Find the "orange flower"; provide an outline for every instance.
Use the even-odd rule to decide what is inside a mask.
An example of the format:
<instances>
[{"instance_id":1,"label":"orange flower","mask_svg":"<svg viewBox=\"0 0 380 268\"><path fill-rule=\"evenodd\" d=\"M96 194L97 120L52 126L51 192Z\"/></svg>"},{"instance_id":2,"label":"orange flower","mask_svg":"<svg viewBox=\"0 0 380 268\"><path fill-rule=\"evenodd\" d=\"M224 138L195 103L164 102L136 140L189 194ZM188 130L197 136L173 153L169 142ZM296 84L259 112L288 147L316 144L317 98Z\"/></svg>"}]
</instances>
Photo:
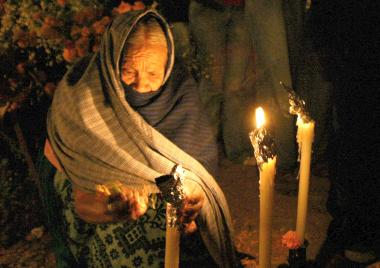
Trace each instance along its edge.
<instances>
[{"instance_id":1,"label":"orange flower","mask_svg":"<svg viewBox=\"0 0 380 268\"><path fill-rule=\"evenodd\" d=\"M145 9L145 4L141 1L136 1L132 7L132 10L141 10Z\"/></svg>"},{"instance_id":2,"label":"orange flower","mask_svg":"<svg viewBox=\"0 0 380 268\"><path fill-rule=\"evenodd\" d=\"M88 7L83 10L84 14L85 17L87 22L90 22L96 19L96 18L99 14L99 10L95 9L91 7Z\"/></svg>"},{"instance_id":3,"label":"orange flower","mask_svg":"<svg viewBox=\"0 0 380 268\"><path fill-rule=\"evenodd\" d=\"M4 11L4 6L3 6L6 1L7 0L0 0L0 15L2 15Z\"/></svg>"},{"instance_id":4,"label":"orange flower","mask_svg":"<svg viewBox=\"0 0 380 268\"><path fill-rule=\"evenodd\" d=\"M98 17L102 14L101 13L100 10L91 7L87 7L75 13L74 17L73 15L73 20L79 25L84 25L93 21Z\"/></svg>"},{"instance_id":5,"label":"orange flower","mask_svg":"<svg viewBox=\"0 0 380 268\"><path fill-rule=\"evenodd\" d=\"M42 17L42 16L41 12L34 12L32 15L33 20L36 21L40 21Z\"/></svg>"},{"instance_id":6,"label":"orange flower","mask_svg":"<svg viewBox=\"0 0 380 268\"><path fill-rule=\"evenodd\" d=\"M77 56L77 52L74 45L71 41L67 41L65 47L63 51L63 57L65 61L71 63L75 60Z\"/></svg>"},{"instance_id":7,"label":"orange flower","mask_svg":"<svg viewBox=\"0 0 380 268\"><path fill-rule=\"evenodd\" d=\"M17 41L16 42L21 39L26 39L27 35L28 34L24 31L17 27L14 30L13 28L13 33L12 37L13 41Z\"/></svg>"},{"instance_id":8,"label":"orange flower","mask_svg":"<svg viewBox=\"0 0 380 268\"><path fill-rule=\"evenodd\" d=\"M64 7L66 5L66 1L64 0L57 0L57 4L62 7Z\"/></svg>"},{"instance_id":9,"label":"orange flower","mask_svg":"<svg viewBox=\"0 0 380 268\"><path fill-rule=\"evenodd\" d=\"M24 63L20 63L16 65L16 69L17 73L22 74L20 75L25 74L26 70L25 67L25 63L23 62Z\"/></svg>"},{"instance_id":10,"label":"orange flower","mask_svg":"<svg viewBox=\"0 0 380 268\"><path fill-rule=\"evenodd\" d=\"M81 28L79 26L75 25L73 25L70 32L70 36L75 39L79 37L81 34Z\"/></svg>"},{"instance_id":11,"label":"orange flower","mask_svg":"<svg viewBox=\"0 0 380 268\"><path fill-rule=\"evenodd\" d=\"M84 37L82 37L76 41L75 44L75 48L79 57L83 57L84 56L88 53L89 49L89 39Z\"/></svg>"},{"instance_id":12,"label":"orange flower","mask_svg":"<svg viewBox=\"0 0 380 268\"><path fill-rule=\"evenodd\" d=\"M86 20L85 15L83 9L82 11L78 11L73 17L73 19L78 25L82 25L84 24Z\"/></svg>"},{"instance_id":13,"label":"orange flower","mask_svg":"<svg viewBox=\"0 0 380 268\"><path fill-rule=\"evenodd\" d=\"M111 19L109 16L104 16L101 20L102 24L105 26L106 26L110 23Z\"/></svg>"},{"instance_id":14,"label":"orange flower","mask_svg":"<svg viewBox=\"0 0 380 268\"><path fill-rule=\"evenodd\" d=\"M92 27L95 33L96 34L100 35L104 33L105 29L105 25L103 24L101 20L97 21L92 24Z\"/></svg>"},{"instance_id":15,"label":"orange flower","mask_svg":"<svg viewBox=\"0 0 380 268\"><path fill-rule=\"evenodd\" d=\"M301 245L301 243L295 231L289 231L284 235L282 237L282 245L288 248L289 249L296 249L300 247Z\"/></svg>"},{"instance_id":16,"label":"orange flower","mask_svg":"<svg viewBox=\"0 0 380 268\"><path fill-rule=\"evenodd\" d=\"M44 20L44 24L46 24L46 25L54 27L59 26L63 26L63 22L59 20L54 17L50 16L47 16Z\"/></svg>"},{"instance_id":17,"label":"orange flower","mask_svg":"<svg viewBox=\"0 0 380 268\"><path fill-rule=\"evenodd\" d=\"M41 37L52 40L56 40L58 41L62 39L64 39L63 38L58 31L54 28L47 24L43 24L40 30L41 32Z\"/></svg>"},{"instance_id":18,"label":"orange flower","mask_svg":"<svg viewBox=\"0 0 380 268\"><path fill-rule=\"evenodd\" d=\"M49 82L47 83L46 83L43 89L45 93L49 96L53 96L54 92L55 92L56 86L54 83L50 82Z\"/></svg>"},{"instance_id":19,"label":"orange flower","mask_svg":"<svg viewBox=\"0 0 380 268\"><path fill-rule=\"evenodd\" d=\"M31 47L35 47L37 44L37 35L35 31L31 31L28 36L29 38L28 37L29 44Z\"/></svg>"},{"instance_id":20,"label":"orange flower","mask_svg":"<svg viewBox=\"0 0 380 268\"><path fill-rule=\"evenodd\" d=\"M132 5L126 2L122 1L121 1L118 7L113 9L113 13L119 14L123 14L132 10Z\"/></svg>"},{"instance_id":21,"label":"orange flower","mask_svg":"<svg viewBox=\"0 0 380 268\"><path fill-rule=\"evenodd\" d=\"M15 28L13 31L12 40L21 48L25 48L36 43L36 33L34 32L29 33L20 29L21 28Z\"/></svg>"},{"instance_id":22,"label":"orange flower","mask_svg":"<svg viewBox=\"0 0 380 268\"><path fill-rule=\"evenodd\" d=\"M11 112L17 110L19 107L20 106L18 102L11 102L7 109L7 112Z\"/></svg>"},{"instance_id":23,"label":"orange flower","mask_svg":"<svg viewBox=\"0 0 380 268\"><path fill-rule=\"evenodd\" d=\"M81 30L81 36L87 38L89 37L91 33L89 28L85 26L85 28L84 26Z\"/></svg>"},{"instance_id":24,"label":"orange flower","mask_svg":"<svg viewBox=\"0 0 380 268\"><path fill-rule=\"evenodd\" d=\"M28 45L28 40L26 39L20 39L17 41L17 45L21 48L23 48L23 49L28 47L29 43Z\"/></svg>"}]
</instances>

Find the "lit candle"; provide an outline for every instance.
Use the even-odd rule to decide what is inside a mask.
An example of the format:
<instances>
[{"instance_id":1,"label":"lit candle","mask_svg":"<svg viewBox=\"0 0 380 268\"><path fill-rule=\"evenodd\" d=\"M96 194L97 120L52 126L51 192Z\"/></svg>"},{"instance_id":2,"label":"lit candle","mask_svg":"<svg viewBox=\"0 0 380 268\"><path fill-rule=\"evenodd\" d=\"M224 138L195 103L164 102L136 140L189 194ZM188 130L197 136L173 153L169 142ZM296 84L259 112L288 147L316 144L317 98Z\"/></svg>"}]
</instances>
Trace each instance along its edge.
<instances>
[{"instance_id":1,"label":"lit candle","mask_svg":"<svg viewBox=\"0 0 380 268\"><path fill-rule=\"evenodd\" d=\"M181 166L177 165L171 175L166 175L156 178L156 183L162 193L163 199L167 202L166 213L166 225L165 260L165 268L175 268L179 267L180 239L179 223L177 215L178 215L177 211L182 209L185 196L184 195L183 187L182 182L183 174L183 170Z\"/></svg>"},{"instance_id":2,"label":"lit candle","mask_svg":"<svg viewBox=\"0 0 380 268\"><path fill-rule=\"evenodd\" d=\"M296 233L301 245L304 245L305 235L307 214L308 202L309 186L310 170L312 147L314 136L314 132L315 122L310 117L306 109L305 101L303 100L290 88L281 83L288 92L289 102L290 106L289 111L292 114L297 115L297 120L296 124L298 128L297 131L297 140L299 152L298 162L300 160L299 180L298 203L297 210Z\"/></svg>"},{"instance_id":3,"label":"lit candle","mask_svg":"<svg viewBox=\"0 0 380 268\"><path fill-rule=\"evenodd\" d=\"M265 121L264 113L263 109L260 107L256 109L256 127L255 131L251 132L250 135L251 142L254 148L255 157L259 167L260 212L259 225L259 264L260 268L271 268L271 251L272 231L271 233L272 225L273 204L274 188L274 179L276 172L276 158L274 144L272 137L264 127Z\"/></svg>"}]
</instances>

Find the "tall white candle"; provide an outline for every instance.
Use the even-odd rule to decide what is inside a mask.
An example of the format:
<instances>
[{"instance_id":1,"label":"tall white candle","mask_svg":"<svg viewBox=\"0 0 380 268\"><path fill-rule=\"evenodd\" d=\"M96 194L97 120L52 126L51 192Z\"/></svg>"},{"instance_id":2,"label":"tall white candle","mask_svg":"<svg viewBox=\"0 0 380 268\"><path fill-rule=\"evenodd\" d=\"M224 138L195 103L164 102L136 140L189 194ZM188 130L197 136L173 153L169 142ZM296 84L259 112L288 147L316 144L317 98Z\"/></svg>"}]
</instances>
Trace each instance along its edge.
<instances>
[{"instance_id":1,"label":"tall white candle","mask_svg":"<svg viewBox=\"0 0 380 268\"><path fill-rule=\"evenodd\" d=\"M260 182L259 180L260 188L260 212L259 235L259 268L270 268L271 266L272 226L274 186L274 179L276 171L276 157L269 159L267 163L265 161L262 165L260 171Z\"/></svg>"},{"instance_id":2,"label":"tall white candle","mask_svg":"<svg viewBox=\"0 0 380 268\"><path fill-rule=\"evenodd\" d=\"M165 253L165 268L175 268L179 267L179 260L180 238L180 233L177 225L173 226L170 226L170 221L169 217L171 217L170 211L172 207L170 203L167 203L166 216L166 232Z\"/></svg>"},{"instance_id":3,"label":"tall white candle","mask_svg":"<svg viewBox=\"0 0 380 268\"><path fill-rule=\"evenodd\" d=\"M185 197L182 180L184 175L184 171L181 165L176 165L170 175L164 175L156 178L156 183L162 194L163 198L167 203L166 210L166 232L165 255L165 268L175 268L179 267L180 243L180 235L178 217L178 210L182 209L184 205L184 201Z\"/></svg>"},{"instance_id":4,"label":"tall white candle","mask_svg":"<svg viewBox=\"0 0 380 268\"><path fill-rule=\"evenodd\" d=\"M264 128L265 118L263 109L260 107L256 109L256 130L250 133L251 142L255 150L255 155L259 168L260 211L259 226L259 264L260 268L271 268L272 225L273 204L274 188L274 180L276 172L276 156L273 151L271 139L269 138L268 134Z\"/></svg>"},{"instance_id":5,"label":"tall white candle","mask_svg":"<svg viewBox=\"0 0 380 268\"><path fill-rule=\"evenodd\" d=\"M297 124L298 128L297 133L297 141L299 148L300 171L299 176L299 181L298 204L297 211L296 234L301 245L304 245L306 224L308 201L309 188L310 168L312 147L312 143L314 138L314 130L315 122L310 118L306 108L305 101L298 96L295 91L280 82L288 92L289 102L290 106L288 111L292 114L297 115Z\"/></svg>"},{"instance_id":6,"label":"tall white candle","mask_svg":"<svg viewBox=\"0 0 380 268\"><path fill-rule=\"evenodd\" d=\"M298 130L297 131L297 142L299 147L300 159L300 165L298 201L297 211L296 234L300 241L303 246L305 237L308 202L309 187L310 169L311 157L312 149L312 145L314 137L314 128L315 124L314 121L304 122L300 116L298 116L297 121Z\"/></svg>"}]
</instances>

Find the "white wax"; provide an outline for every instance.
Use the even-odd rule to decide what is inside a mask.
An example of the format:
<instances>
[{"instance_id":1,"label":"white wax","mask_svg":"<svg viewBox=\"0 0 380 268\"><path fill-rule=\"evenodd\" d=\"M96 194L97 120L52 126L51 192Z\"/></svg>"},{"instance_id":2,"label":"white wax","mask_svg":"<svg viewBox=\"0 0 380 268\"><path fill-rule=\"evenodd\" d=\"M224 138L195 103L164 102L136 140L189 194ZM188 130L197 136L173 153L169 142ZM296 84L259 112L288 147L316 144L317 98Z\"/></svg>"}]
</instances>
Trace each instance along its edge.
<instances>
[{"instance_id":1,"label":"white wax","mask_svg":"<svg viewBox=\"0 0 380 268\"><path fill-rule=\"evenodd\" d=\"M270 268L271 266L272 225L273 204L274 188L274 179L276 172L276 157L268 159L268 162L263 163L260 169L260 182L259 180L260 188L260 214L259 237L259 268Z\"/></svg>"},{"instance_id":2,"label":"white wax","mask_svg":"<svg viewBox=\"0 0 380 268\"><path fill-rule=\"evenodd\" d=\"M300 159L300 170L299 187L298 198L297 215L296 230L297 236L300 240L301 245L304 244L306 224L308 203L310 169L312 146L314 135L314 122L304 123L300 117L297 120L298 131L297 129L297 141L299 145Z\"/></svg>"},{"instance_id":3,"label":"white wax","mask_svg":"<svg viewBox=\"0 0 380 268\"><path fill-rule=\"evenodd\" d=\"M179 266L179 259L180 239L180 233L177 226L173 227L170 227L168 223L169 223L168 216L168 212L171 206L168 202L166 212L167 210L166 217L166 233L165 254L165 268L178 268Z\"/></svg>"}]
</instances>

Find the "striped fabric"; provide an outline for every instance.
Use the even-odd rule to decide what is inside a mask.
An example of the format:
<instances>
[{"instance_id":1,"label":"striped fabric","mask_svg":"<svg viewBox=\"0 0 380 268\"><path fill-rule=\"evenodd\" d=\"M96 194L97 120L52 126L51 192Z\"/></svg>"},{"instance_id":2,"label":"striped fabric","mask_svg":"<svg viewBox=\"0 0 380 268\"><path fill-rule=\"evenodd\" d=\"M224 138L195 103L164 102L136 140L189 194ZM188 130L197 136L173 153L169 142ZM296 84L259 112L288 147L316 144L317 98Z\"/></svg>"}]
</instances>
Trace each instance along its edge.
<instances>
[{"instance_id":1,"label":"striped fabric","mask_svg":"<svg viewBox=\"0 0 380 268\"><path fill-rule=\"evenodd\" d=\"M202 108L195 82L184 67L176 64L170 78L162 88L158 91L142 94L125 85L124 85L127 101L148 123L180 148L200 162L212 175L216 176L217 164L217 147L214 135L203 111Z\"/></svg>"},{"instance_id":2,"label":"striped fabric","mask_svg":"<svg viewBox=\"0 0 380 268\"><path fill-rule=\"evenodd\" d=\"M149 192L159 192L154 180L158 176L170 173L175 164L181 164L185 170L185 184L202 189L205 195L205 203L197 220L202 237L210 253L218 264L222 267L234 267L235 261L232 240L232 226L228 207L224 195L212 176L201 163L176 145L145 121L143 117L132 108L125 99L125 92L120 79L120 59L125 41L130 31L139 20L146 16L153 16L161 23L167 35L170 51L169 63L165 79L167 81L172 69L174 58L174 51L172 37L168 26L162 17L154 11L129 12L114 19L103 37L100 52L94 55L88 62L84 60L80 62L69 71L59 85L54 97L48 118L48 133L51 144L65 173L74 185L84 190L94 191L97 184L103 184L108 181L117 180L135 189L144 189Z\"/></svg>"}]
</instances>

